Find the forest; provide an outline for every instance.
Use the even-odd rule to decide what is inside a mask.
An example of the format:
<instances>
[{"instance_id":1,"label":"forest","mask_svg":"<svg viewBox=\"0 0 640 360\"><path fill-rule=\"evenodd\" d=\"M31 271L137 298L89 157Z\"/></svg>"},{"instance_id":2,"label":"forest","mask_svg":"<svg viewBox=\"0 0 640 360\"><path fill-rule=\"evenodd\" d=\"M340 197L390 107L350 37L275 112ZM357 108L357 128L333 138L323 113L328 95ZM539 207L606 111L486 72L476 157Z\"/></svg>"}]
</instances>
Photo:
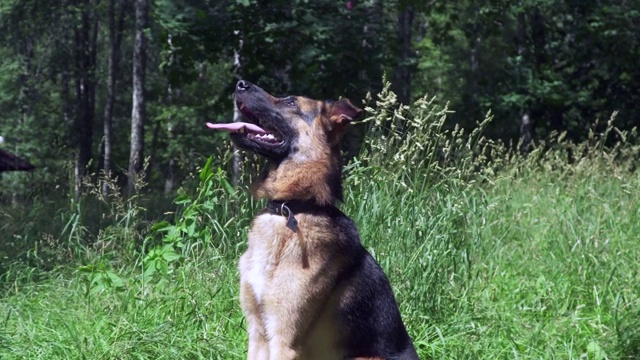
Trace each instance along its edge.
<instances>
[{"instance_id":1,"label":"forest","mask_svg":"<svg viewBox=\"0 0 640 360\"><path fill-rule=\"evenodd\" d=\"M0 359L137 358L239 359L246 356L246 333L238 302L237 260L246 246L246 232L253 214L264 206L246 193L261 159L235 150L225 134L208 131L205 122L229 122L234 116L233 89L238 79L246 79L277 95L302 95L317 99L348 98L366 112L343 140L345 197L341 208L357 222L364 244L387 272L421 358L630 359L640 355L640 245L640 210L637 127L640 122L640 0L520 0L516 1L344 0L2 0L0 8Z\"/></svg>"},{"instance_id":2,"label":"forest","mask_svg":"<svg viewBox=\"0 0 640 360\"><path fill-rule=\"evenodd\" d=\"M471 130L490 110L494 118L484 134L510 143L543 141L553 132L564 132L575 141L583 140L598 121L602 127L616 110L616 127L629 130L639 122L640 86L638 59L640 52L640 18L638 1L519 1L457 2L397 1L163 1L141 2L109 0L62 1L8 0L0 7L1 51L0 74L0 135L4 137L3 148L23 156L39 167L38 186L68 186L65 164L74 163L76 188L85 174L107 174L123 186L147 164L146 175L153 190L172 193L196 166L219 147L223 139L203 132L203 123L208 120L221 121L232 116L231 86L242 77L278 94L300 94L315 98L349 97L360 104L368 93L379 93L385 75L392 82L400 103L407 104L426 94L450 102L450 123ZM16 184L4 184L3 198L14 192L21 192L27 178Z\"/></svg>"}]
</instances>

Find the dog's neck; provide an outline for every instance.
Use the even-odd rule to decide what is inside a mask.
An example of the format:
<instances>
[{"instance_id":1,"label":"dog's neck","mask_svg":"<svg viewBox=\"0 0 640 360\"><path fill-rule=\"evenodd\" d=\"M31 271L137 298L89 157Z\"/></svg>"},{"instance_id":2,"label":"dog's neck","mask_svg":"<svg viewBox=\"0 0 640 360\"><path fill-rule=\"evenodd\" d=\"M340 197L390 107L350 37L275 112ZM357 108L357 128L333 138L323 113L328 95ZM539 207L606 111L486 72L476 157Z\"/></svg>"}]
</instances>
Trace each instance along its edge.
<instances>
[{"instance_id":1,"label":"dog's neck","mask_svg":"<svg viewBox=\"0 0 640 360\"><path fill-rule=\"evenodd\" d=\"M341 169L339 150L335 149L323 156L313 159L306 159L302 161L298 161L294 158L281 161L269 161L263 175L252 185L252 193L254 197L260 199L264 198L272 200L286 201L297 200L306 201L311 200L322 206L334 205L337 201L342 200Z\"/></svg>"}]
</instances>

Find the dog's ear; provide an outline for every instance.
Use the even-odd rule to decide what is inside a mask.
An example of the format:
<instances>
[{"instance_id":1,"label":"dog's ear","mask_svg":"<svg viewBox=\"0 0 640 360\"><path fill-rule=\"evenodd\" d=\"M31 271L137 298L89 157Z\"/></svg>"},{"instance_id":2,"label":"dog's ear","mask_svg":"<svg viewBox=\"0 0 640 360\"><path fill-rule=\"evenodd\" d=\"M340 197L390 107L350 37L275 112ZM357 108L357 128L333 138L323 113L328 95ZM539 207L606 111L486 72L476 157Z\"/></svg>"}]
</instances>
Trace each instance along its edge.
<instances>
[{"instance_id":1,"label":"dog's ear","mask_svg":"<svg viewBox=\"0 0 640 360\"><path fill-rule=\"evenodd\" d=\"M331 145L335 145L339 142L346 131L347 126L354 120L358 118L362 114L362 110L351 103L348 98L344 98L329 104L328 115L327 117L328 121L327 125L328 129L328 134Z\"/></svg>"}]
</instances>

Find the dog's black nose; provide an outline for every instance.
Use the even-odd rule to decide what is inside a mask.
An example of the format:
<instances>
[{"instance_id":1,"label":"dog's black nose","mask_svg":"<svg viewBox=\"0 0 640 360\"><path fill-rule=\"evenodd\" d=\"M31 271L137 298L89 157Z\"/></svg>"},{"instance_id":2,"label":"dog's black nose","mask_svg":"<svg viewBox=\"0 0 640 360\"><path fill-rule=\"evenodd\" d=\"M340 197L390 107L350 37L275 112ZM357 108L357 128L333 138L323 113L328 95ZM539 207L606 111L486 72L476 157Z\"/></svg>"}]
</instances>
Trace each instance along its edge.
<instances>
[{"instance_id":1,"label":"dog's black nose","mask_svg":"<svg viewBox=\"0 0 640 360\"><path fill-rule=\"evenodd\" d=\"M249 82L243 80L239 80L237 84L237 90L241 91L245 91L249 89L251 85Z\"/></svg>"}]
</instances>

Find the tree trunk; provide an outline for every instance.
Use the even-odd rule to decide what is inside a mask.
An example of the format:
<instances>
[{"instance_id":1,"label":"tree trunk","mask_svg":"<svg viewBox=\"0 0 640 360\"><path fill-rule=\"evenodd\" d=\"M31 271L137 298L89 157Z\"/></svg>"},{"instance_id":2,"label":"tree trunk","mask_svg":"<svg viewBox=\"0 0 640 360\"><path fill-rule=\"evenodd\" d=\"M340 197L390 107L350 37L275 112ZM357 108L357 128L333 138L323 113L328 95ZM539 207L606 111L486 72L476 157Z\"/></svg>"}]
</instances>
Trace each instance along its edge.
<instances>
[{"instance_id":1,"label":"tree trunk","mask_svg":"<svg viewBox=\"0 0 640 360\"><path fill-rule=\"evenodd\" d=\"M530 94L528 81L524 71L525 64L530 63L530 52L527 46L528 39L527 22L527 17L525 11L520 11L517 16L516 47L519 60L516 63L517 77L516 81L520 84L519 91L527 99ZM530 152L532 137L532 122L530 117L528 108L531 104L527 101L521 104L523 114L520 121L520 151L525 154Z\"/></svg>"},{"instance_id":2,"label":"tree trunk","mask_svg":"<svg viewBox=\"0 0 640 360\"><path fill-rule=\"evenodd\" d=\"M21 134L22 132L22 128L28 124L28 118L31 112L31 105L30 101L32 93L32 86L30 83L30 78L31 68L34 56L34 47L31 39L25 39L22 60L22 73L20 77L20 87L18 100L20 111L19 126ZM23 138L22 134L16 138L18 142L25 142L28 140Z\"/></svg>"},{"instance_id":3,"label":"tree trunk","mask_svg":"<svg viewBox=\"0 0 640 360\"><path fill-rule=\"evenodd\" d=\"M233 147L232 174L232 183L234 186L238 186L241 175L243 159L243 154L238 147L237 147L234 142ZM240 121L240 112L238 108L234 104L234 109L233 122Z\"/></svg>"},{"instance_id":4,"label":"tree trunk","mask_svg":"<svg viewBox=\"0 0 640 360\"><path fill-rule=\"evenodd\" d=\"M165 195L167 195L171 193L175 187L175 182L176 178L175 174L176 170L176 164L175 160L172 158L168 160L167 171L167 175L166 175L164 191Z\"/></svg>"},{"instance_id":5,"label":"tree trunk","mask_svg":"<svg viewBox=\"0 0 640 360\"><path fill-rule=\"evenodd\" d=\"M94 71L96 53L95 48L97 36L97 28L92 29L92 13L91 9L92 5L90 0L82 0L81 4L82 8L80 26L75 30L76 66L77 73L76 78L76 99L75 126L77 153L76 156L74 194L77 198L80 194L81 184L92 156L92 146L94 111L94 98L95 94ZM94 26L97 27L97 20L94 15Z\"/></svg>"},{"instance_id":6,"label":"tree trunk","mask_svg":"<svg viewBox=\"0 0 640 360\"><path fill-rule=\"evenodd\" d=\"M75 119L74 110L74 105L71 91L73 64L74 54L66 54L63 58L65 65L61 70L60 77L60 87L61 109L62 122L66 128L73 128ZM66 9L69 5L66 1L62 1L65 10L61 15L61 28L56 38L55 46L59 48L68 48L72 45L74 40L72 16L71 12ZM67 140L69 145L75 143L75 138Z\"/></svg>"},{"instance_id":7,"label":"tree trunk","mask_svg":"<svg viewBox=\"0 0 640 360\"><path fill-rule=\"evenodd\" d=\"M471 74L470 87L471 96L474 101L476 100L478 89L479 55L479 51L481 40L479 35L472 35L470 50L470 68Z\"/></svg>"},{"instance_id":8,"label":"tree trunk","mask_svg":"<svg viewBox=\"0 0 640 360\"><path fill-rule=\"evenodd\" d=\"M380 33L384 31L385 25L385 5L384 0L375 0L368 10L366 15L369 20L362 27L363 40L361 43L361 54L365 58L381 51L380 45L378 41L373 39L370 42L366 40L373 37L378 37ZM363 123L359 123L349 127L342 141L342 149L344 152L344 163L350 162L354 158L359 155L361 147L364 141L366 130L369 124ZM366 90L372 94L377 94L381 91L382 67L377 68L362 66L358 74L358 80L364 85ZM359 101L359 98L353 98L354 101Z\"/></svg>"},{"instance_id":9,"label":"tree trunk","mask_svg":"<svg viewBox=\"0 0 640 360\"><path fill-rule=\"evenodd\" d=\"M136 29L133 62L133 102L131 128L131 142L128 175L128 194L133 195L136 191L135 185L137 177L142 170L144 153L144 126L146 114L145 101L145 94L144 90L145 84L146 56L146 37L144 32L147 27L148 19L148 0L136 0L135 5L136 11Z\"/></svg>"},{"instance_id":10,"label":"tree trunk","mask_svg":"<svg viewBox=\"0 0 640 360\"><path fill-rule=\"evenodd\" d=\"M166 196L172 192L176 184L176 162L174 158L174 152L172 144L175 140L175 136L173 132L174 128L172 123L174 119L170 118L166 123L167 127L168 159L166 166L166 172L164 192ZM173 105L174 97L179 97L182 91L175 91L170 81L167 88L167 105ZM173 66L175 59L175 48L172 41L172 37L170 34L167 39L169 47L169 67Z\"/></svg>"},{"instance_id":11,"label":"tree trunk","mask_svg":"<svg viewBox=\"0 0 640 360\"><path fill-rule=\"evenodd\" d=\"M469 96L469 101L474 112L480 110L478 100L480 71L480 48L482 40L481 35L481 30L483 25L476 21L471 24L469 29L465 30L468 32L467 36L469 43L469 54L470 58L469 67L470 71L467 89ZM480 8L476 7L473 11L473 17L477 19L481 18L480 12ZM484 114L476 114L481 116Z\"/></svg>"},{"instance_id":12,"label":"tree trunk","mask_svg":"<svg viewBox=\"0 0 640 360\"><path fill-rule=\"evenodd\" d=\"M521 152L525 154L531 152L532 130L532 122L528 113L524 113L521 119L520 132Z\"/></svg>"},{"instance_id":13,"label":"tree trunk","mask_svg":"<svg viewBox=\"0 0 640 360\"><path fill-rule=\"evenodd\" d=\"M120 10L116 28L115 10L116 4L116 0L109 0L108 12L109 40L108 77L107 84L107 98L105 103L103 129L104 133L103 152L103 165L102 169L105 180L111 178L113 139L113 127L112 123L116 89L116 83L119 69L120 51L120 45L124 23L125 11L125 3L120 4ZM106 180L102 184L102 194L107 196L109 188Z\"/></svg>"},{"instance_id":14,"label":"tree trunk","mask_svg":"<svg viewBox=\"0 0 640 360\"><path fill-rule=\"evenodd\" d=\"M412 31L415 14L414 10L412 6L407 6L399 11L398 18L397 36L398 46L398 58L394 76L394 88L399 102L403 104L409 104L411 100L411 93L412 59L413 55L412 46Z\"/></svg>"},{"instance_id":15,"label":"tree trunk","mask_svg":"<svg viewBox=\"0 0 640 360\"><path fill-rule=\"evenodd\" d=\"M538 72L542 71L543 64L547 64L546 48L547 42L545 28L547 26L545 23L545 18L539 7L535 7L532 12L531 17L531 34L535 59L536 69Z\"/></svg>"},{"instance_id":16,"label":"tree trunk","mask_svg":"<svg viewBox=\"0 0 640 360\"><path fill-rule=\"evenodd\" d=\"M233 143L232 174L232 183L235 187L238 185L241 175L243 159L243 154L238 147ZM236 80L241 80L241 74L242 65L241 58L241 53L243 46L243 37L241 31L235 31L234 34L238 36L238 45L236 49L234 49L234 60L233 69ZM236 122L240 120L240 112L234 102L234 107L233 122Z\"/></svg>"}]
</instances>

